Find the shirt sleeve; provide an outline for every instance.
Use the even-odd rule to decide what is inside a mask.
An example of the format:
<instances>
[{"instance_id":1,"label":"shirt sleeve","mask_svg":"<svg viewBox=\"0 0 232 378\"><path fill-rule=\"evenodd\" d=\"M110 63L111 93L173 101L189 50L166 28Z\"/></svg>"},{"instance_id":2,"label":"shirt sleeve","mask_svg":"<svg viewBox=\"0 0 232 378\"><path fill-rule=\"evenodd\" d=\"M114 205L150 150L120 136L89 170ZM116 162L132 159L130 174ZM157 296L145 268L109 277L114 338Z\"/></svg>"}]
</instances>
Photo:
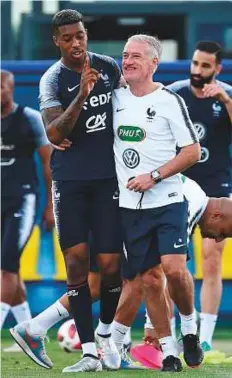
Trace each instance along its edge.
<instances>
[{"instance_id":1,"label":"shirt sleeve","mask_svg":"<svg viewBox=\"0 0 232 378\"><path fill-rule=\"evenodd\" d=\"M42 118L40 112L31 108L25 106L24 110L24 114L27 118L28 119L32 129L34 137L34 141L36 145L36 148L38 148L45 145L50 144L50 143L46 135L46 133L43 124Z\"/></svg>"},{"instance_id":2,"label":"shirt sleeve","mask_svg":"<svg viewBox=\"0 0 232 378\"><path fill-rule=\"evenodd\" d=\"M58 97L58 81L60 70L60 62L57 62L57 63L50 67L41 78L39 88L39 100L40 112L44 109L62 105Z\"/></svg>"},{"instance_id":3,"label":"shirt sleeve","mask_svg":"<svg viewBox=\"0 0 232 378\"><path fill-rule=\"evenodd\" d=\"M177 93L182 89L186 87L189 87L190 85L190 80L188 79L186 80L181 80L174 82L173 83L166 86L166 88L170 89L171 90L176 93Z\"/></svg>"},{"instance_id":4,"label":"shirt sleeve","mask_svg":"<svg viewBox=\"0 0 232 378\"><path fill-rule=\"evenodd\" d=\"M185 102L182 97L171 91L168 92L171 94L171 105L169 109L169 123L173 134L176 140L178 147L182 147L193 144L199 142L196 131L190 118Z\"/></svg>"}]
</instances>

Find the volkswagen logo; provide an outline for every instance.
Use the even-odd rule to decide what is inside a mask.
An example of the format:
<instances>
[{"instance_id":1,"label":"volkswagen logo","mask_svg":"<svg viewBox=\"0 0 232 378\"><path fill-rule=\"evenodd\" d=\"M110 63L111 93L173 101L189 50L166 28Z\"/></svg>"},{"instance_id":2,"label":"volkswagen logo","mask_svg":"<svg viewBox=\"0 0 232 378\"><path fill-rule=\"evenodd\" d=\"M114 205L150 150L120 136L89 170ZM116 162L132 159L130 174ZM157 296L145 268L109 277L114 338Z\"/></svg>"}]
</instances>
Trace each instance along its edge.
<instances>
[{"instance_id":1,"label":"volkswagen logo","mask_svg":"<svg viewBox=\"0 0 232 378\"><path fill-rule=\"evenodd\" d=\"M206 129L204 125L200 123L194 123L194 126L196 130L199 140L205 139L204 138L206 134Z\"/></svg>"},{"instance_id":2,"label":"volkswagen logo","mask_svg":"<svg viewBox=\"0 0 232 378\"><path fill-rule=\"evenodd\" d=\"M138 152L136 150L132 149L126 149L123 153L123 160L125 164L128 168L132 169L136 167L137 167L140 162L140 158Z\"/></svg>"},{"instance_id":3,"label":"volkswagen logo","mask_svg":"<svg viewBox=\"0 0 232 378\"><path fill-rule=\"evenodd\" d=\"M199 162L198 160L198 163L202 163L206 162L209 158L209 150L205 147L201 147L201 157Z\"/></svg>"}]
</instances>

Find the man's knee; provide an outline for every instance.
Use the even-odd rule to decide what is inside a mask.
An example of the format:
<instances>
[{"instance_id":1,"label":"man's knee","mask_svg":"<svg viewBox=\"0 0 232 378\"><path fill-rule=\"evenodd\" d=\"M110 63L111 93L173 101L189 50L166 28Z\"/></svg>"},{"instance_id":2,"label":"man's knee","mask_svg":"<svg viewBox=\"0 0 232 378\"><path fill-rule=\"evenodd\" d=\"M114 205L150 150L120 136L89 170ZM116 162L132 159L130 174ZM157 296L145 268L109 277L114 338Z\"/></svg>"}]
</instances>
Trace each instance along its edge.
<instances>
[{"instance_id":1,"label":"man's knee","mask_svg":"<svg viewBox=\"0 0 232 378\"><path fill-rule=\"evenodd\" d=\"M163 271L159 268L161 267L158 267L150 269L149 270L142 274L142 279L145 290L148 289L152 288L157 290L158 291L163 290L164 286L164 276Z\"/></svg>"},{"instance_id":2,"label":"man's knee","mask_svg":"<svg viewBox=\"0 0 232 378\"><path fill-rule=\"evenodd\" d=\"M98 260L99 268L102 280L106 283L110 284L119 283L120 280L121 282L120 262L120 255L116 254L118 255L100 255L98 256Z\"/></svg>"},{"instance_id":3,"label":"man's knee","mask_svg":"<svg viewBox=\"0 0 232 378\"><path fill-rule=\"evenodd\" d=\"M9 284L10 283L14 282L18 284L18 272L12 272L4 270L1 270L1 277L2 283L5 282Z\"/></svg>"},{"instance_id":4,"label":"man's knee","mask_svg":"<svg viewBox=\"0 0 232 378\"><path fill-rule=\"evenodd\" d=\"M87 281L89 268L89 262L88 251L87 247L85 243L84 243L68 248L63 252L67 273L68 281L69 281L76 284L82 283L85 281Z\"/></svg>"},{"instance_id":5,"label":"man's knee","mask_svg":"<svg viewBox=\"0 0 232 378\"><path fill-rule=\"evenodd\" d=\"M178 282L182 280L184 280L183 279L187 273L186 261L186 257L184 255L180 255L176 256L177 255L173 256L163 256L162 259L162 267L166 277L168 281L174 281Z\"/></svg>"},{"instance_id":6,"label":"man's knee","mask_svg":"<svg viewBox=\"0 0 232 378\"><path fill-rule=\"evenodd\" d=\"M128 296L131 296L131 298L135 298L142 297L143 292L143 288L141 278L140 276L136 276L133 280L129 280L127 279L123 280L123 293L128 293Z\"/></svg>"}]
</instances>

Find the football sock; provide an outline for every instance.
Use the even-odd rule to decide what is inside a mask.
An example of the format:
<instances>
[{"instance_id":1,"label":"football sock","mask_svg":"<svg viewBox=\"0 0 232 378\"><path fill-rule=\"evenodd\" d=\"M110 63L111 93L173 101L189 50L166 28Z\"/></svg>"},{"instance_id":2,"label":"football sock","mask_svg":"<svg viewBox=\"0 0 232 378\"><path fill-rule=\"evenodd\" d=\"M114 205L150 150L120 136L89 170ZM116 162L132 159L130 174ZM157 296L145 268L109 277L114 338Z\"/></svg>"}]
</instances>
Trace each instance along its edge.
<instances>
[{"instance_id":1,"label":"football sock","mask_svg":"<svg viewBox=\"0 0 232 378\"><path fill-rule=\"evenodd\" d=\"M111 323L109 324L104 324L100 319L96 330L98 335L105 336L109 336L111 333Z\"/></svg>"},{"instance_id":2,"label":"football sock","mask_svg":"<svg viewBox=\"0 0 232 378\"><path fill-rule=\"evenodd\" d=\"M173 337L174 341L176 341L176 320L175 316L173 316L170 321L170 325L172 337Z\"/></svg>"},{"instance_id":3,"label":"football sock","mask_svg":"<svg viewBox=\"0 0 232 378\"><path fill-rule=\"evenodd\" d=\"M121 285L116 285L106 286L103 281L101 281L100 294L100 318L101 322L105 325L110 325L112 322L114 318L117 307L121 292ZM102 335L106 334L107 330L105 327L105 333ZM101 333L97 330L98 334L103 334ZM108 333L110 333L110 326L109 328Z\"/></svg>"},{"instance_id":4,"label":"football sock","mask_svg":"<svg viewBox=\"0 0 232 378\"><path fill-rule=\"evenodd\" d=\"M88 283L85 283L81 285L67 285L68 289L68 297L72 314L74 319L78 334L82 345L86 343L94 343L94 332L92 320L92 300L90 291ZM87 352L91 354L93 353Z\"/></svg>"},{"instance_id":5,"label":"football sock","mask_svg":"<svg viewBox=\"0 0 232 378\"><path fill-rule=\"evenodd\" d=\"M20 323L31 319L32 318L31 313L28 302L26 301L18 305L14 306L11 307L11 310L17 323Z\"/></svg>"},{"instance_id":6,"label":"football sock","mask_svg":"<svg viewBox=\"0 0 232 378\"><path fill-rule=\"evenodd\" d=\"M42 329L42 330L47 332L51 327L60 321L68 317L69 313L62 304L58 301L55 302L55 303L50 306L45 310L37 316L30 321L30 330L35 332L35 334L38 329Z\"/></svg>"},{"instance_id":7,"label":"football sock","mask_svg":"<svg viewBox=\"0 0 232 378\"><path fill-rule=\"evenodd\" d=\"M171 355L175 357L178 357L178 352L177 350L175 341L174 341L172 336L168 336L166 337L160 338L159 341L163 354L163 359L167 358L166 357Z\"/></svg>"},{"instance_id":8,"label":"football sock","mask_svg":"<svg viewBox=\"0 0 232 378\"><path fill-rule=\"evenodd\" d=\"M0 302L1 306L1 317L0 322L1 328L2 330L2 327L9 312L11 308L12 307L8 304L3 302Z\"/></svg>"},{"instance_id":9,"label":"football sock","mask_svg":"<svg viewBox=\"0 0 232 378\"><path fill-rule=\"evenodd\" d=\"M217 320L218 315L216 314L200 313L200 343L201 343L205 341L211 346L212 345L212 341L213 335L215 328Z\"/></svg>"},{"instance_id":10,"label":"football sock","mask_svg":"<svg viewBox=\"0 0 232 378\"><path fill-rule=\"evenodd\" d=\"M91 355L91 358L92 356L97 358L98 356L97 350L96 346L94 342L86 342L88 343L83 343L82 346L83 356Z\"/></svg>"},{"instance_id":11,"label":"football sock","mask_svg":"<svg viewBox=\"0 0 232 378\"><path fill-rule=\"evenodd\" d=\"M180 314L181 324L181 332L183 336L184 336L188 334L194 334L194 336L197 332L197 326L195 318L195 313L193 312L192 314L188 315L183 315L179 313Z\"/></svg>"},{"instance_id":12,"label":"football sock","mask_svg":"<svg viewBox=\"0 0 232 378\"><path fill-rule=\"evenodd\" d=\"M112 333L112 337L115 343L118 350L120 351L122 348L124 343L124 339L127 333L130 329L131 328L127 326L117 322L118 321L113 321L111 331Z\"/></svg>"},{"instance_id":13,"label":"football sock","mask_svg":"<svg viewBox=\"0 0 232 378\"><path fill-rule=\"evenodd\" d=\"M128 345L132 342L131 335L131 330L130 327L126 334L124 338L123 343L124 345Z\"/></svg>"}]
</instances>

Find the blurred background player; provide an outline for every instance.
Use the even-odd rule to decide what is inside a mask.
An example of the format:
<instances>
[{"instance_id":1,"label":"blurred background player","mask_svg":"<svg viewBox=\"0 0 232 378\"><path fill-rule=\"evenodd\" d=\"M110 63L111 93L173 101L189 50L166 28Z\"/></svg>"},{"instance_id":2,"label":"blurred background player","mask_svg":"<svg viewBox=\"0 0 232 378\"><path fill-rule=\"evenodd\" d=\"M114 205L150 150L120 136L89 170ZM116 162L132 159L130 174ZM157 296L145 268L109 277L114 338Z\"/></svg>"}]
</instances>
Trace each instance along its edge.
<instances>
[{"instance_id":1,"label":"blurred background player","mask_svg":"<svg viewBox=\"0 0 232 378\"><path fill-rule=\"evenodd\" d=\"M19 275L20 257L35 225L37 197L38 192L34 152L37 151L41 160L43 169L43 175L46 183L47 193L47 203L43 215L43 221L47 229L51 229L54 224L51 196L51 178L49 165L51 146L46 136L43 125L40 113L32 108L26 107L22 107L15 103L13 98L14 92L14 77L12 73L7 71L1 70L1 77L1 163L2 183L1 194L2 198L1 215L2 219L1 230L1 328L10 310L14 316L17 323L31 319L31 314L27 300L25 286ZM9 352L20 350L16 344L4 350Z\"/></svg>"},{"instance_id":2,"label":"blurred background player","mask_svg":"<svg viewBox=\"0 0 232 378\"><path fill-rule=\"evenodd\" d=\"M201 41L197 43L191 62L190 79L175 82L168 87L181 96L185 101L189 111L190 117L197 131L201 146L201 158L199 162L184 173L195 181L196 181L209 197L229 197L231 190L231 181L230 172L232 165L229 148L231 142L232 132L232 87L226 83L216 80L216 76L221 72L222 49L218 43L210 41ZM222 292L222 279L221 275L222 265L222 254L225 244L225 240L208 239L203 233L202 246L203 280L201 289L200 300L201 307L200 322L200 341L204 351L209 351L212 347L212 339L216 323Z\"/></svg>"}]
</instances>

